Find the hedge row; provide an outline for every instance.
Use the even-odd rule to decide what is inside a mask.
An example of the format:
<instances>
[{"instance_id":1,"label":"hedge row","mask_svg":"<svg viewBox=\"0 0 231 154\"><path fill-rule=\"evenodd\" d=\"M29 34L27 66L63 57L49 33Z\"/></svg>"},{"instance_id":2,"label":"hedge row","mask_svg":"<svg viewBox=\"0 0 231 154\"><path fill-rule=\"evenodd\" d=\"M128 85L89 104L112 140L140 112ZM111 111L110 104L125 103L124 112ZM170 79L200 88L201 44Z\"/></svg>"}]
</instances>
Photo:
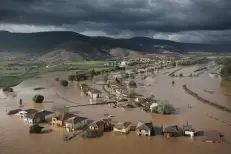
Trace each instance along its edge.
<instances>
[{"instance_id":1,"label":"hedge row","mask_svg":"<svg viewBox=\"0 0 231 154\"><path fill-rule=\"evenodd\" d=\"M217 108L224 111L231 113L231 109L220 105L205 99L201 97L196 93L193 92L189 89L188 89L186 85L184 85L182 86L185 91L192 96L198 100L204 103Z\"/></svg>"}]
</instances>

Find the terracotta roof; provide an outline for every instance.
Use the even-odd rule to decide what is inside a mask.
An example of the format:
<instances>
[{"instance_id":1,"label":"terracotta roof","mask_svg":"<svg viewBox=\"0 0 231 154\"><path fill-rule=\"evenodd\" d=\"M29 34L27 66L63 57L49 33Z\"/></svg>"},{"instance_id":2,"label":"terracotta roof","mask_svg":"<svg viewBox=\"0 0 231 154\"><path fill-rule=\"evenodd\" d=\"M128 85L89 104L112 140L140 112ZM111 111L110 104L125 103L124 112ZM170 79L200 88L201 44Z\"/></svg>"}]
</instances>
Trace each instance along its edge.
<instances>
[{"instance_id":1,"label":"terracotta roof","mask_svg":"<svg viewBox=\"0 0 231 154\"><path fill-rule=\"evenodd\" d=\"M131 124L131 122L121 122L117 123L114 127L117 129L124 129L128 128Z\"/></svg>"}]
</instances>

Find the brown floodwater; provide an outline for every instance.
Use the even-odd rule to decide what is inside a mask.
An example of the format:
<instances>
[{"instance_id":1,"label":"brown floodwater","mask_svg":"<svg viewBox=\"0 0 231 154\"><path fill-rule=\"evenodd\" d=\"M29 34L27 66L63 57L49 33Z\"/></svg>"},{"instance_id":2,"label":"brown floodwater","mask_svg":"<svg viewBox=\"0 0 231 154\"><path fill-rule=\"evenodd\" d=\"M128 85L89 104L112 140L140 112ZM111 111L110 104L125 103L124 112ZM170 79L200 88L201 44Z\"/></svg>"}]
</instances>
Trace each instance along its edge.
<instances>
[{"instance_id":1,"label":"brown floodwater","mask_svg":"<svg viewBox=\"0 0 231 154\"><path fill-rule=\"evenodd\" d=\"M118 136L111 132L105 133L102 137L95 139L84 139L78 136L67 142L62 140L64 130L60 128L51 128L51 126L46 126L44 134L30 135L28 132L28 124L26 124L16 116L9 116L5 114L5 108L10 109L16 108L19 102L19 98L23 98L24 108L51 109L57 106L67 106L89 104L89 98L85 96L81 96L79 89L72 86L64 89L54 82L54 76L46 75L40 78L32 79L25 81L16 87L15 86L16 96L6 95L0 92L0 154L71 154L79 153L84 154L97 153L106 154L131 153L136 154L140 153L145 154L150 154L151 152L160 153L169 153L173 151L176 153L186 153L193 154L197 153L206 154L220 153L225 154L231 154L231 144L223 144L203 143L201 137L195 137L193 141L187 137L165 139L159 135L152 137L139 137L133 132L125 136ZM171 72L171 70L164 70L154 76L154 78L149 77L144 80L137 79L137 82L144 82L146 86L135 89L146 96L154 94L156 99L167 100L176 107L176 113L168 116L158 115L142 112L138 109L125 110L118 108L113 108L109 105L89 107L79 107L71 108L70 111L82 116L84 116L94 120L102 117L106 114L110 114L114 116L113 120L118 121L123 120L135 123L139 120L152 120L155 125L168 124L183 124L188 122L197 130L204 130L211 129L220 131L227 139L231 140L231 114L219 110L215 108L200 102L184 92L181 85L188 84L189 88L210 100L215 101L223 105L231 106L231 97L228 97L231 88L229 84L223 81L219 78L213 79L209 77L208 72L203 73L199 78L191 78L187 77L173 79L177 82L173 87L170 81L174 80L163 73L167 71ZM45 102L42 104L34 104L31 100L33 95L39 93L45 95ZM45 87L45 89L40 91L33 91L34 87ZM182 70L185 72L194 70L194 68L189 67ZM204 89L216 91L212 94L206 93ZM192 104L192 108L187 108L188 104ZM61 74L56 72L55 77Z\"/></svg>"}]
</instances>

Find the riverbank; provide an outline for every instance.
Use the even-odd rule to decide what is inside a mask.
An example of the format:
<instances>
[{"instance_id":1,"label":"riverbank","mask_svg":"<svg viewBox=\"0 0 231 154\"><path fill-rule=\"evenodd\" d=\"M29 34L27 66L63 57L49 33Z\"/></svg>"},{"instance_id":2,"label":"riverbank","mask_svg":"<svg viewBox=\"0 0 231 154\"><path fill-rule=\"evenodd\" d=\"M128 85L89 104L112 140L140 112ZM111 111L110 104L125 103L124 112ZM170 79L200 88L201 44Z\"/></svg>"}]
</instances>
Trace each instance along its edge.
<instances>
[{"instance_id":1,"label":"riverbank","mask_svg":"<svg viewBox=\"0 0 231 154\"><path fill-rule=\"evenodd\" d=\"M231 109L215 103L201 97L196 93L187 88L187 87L188 86L184 85L182 86L185 91L192 96L202 102L209 105L219 109L223 111L225 111L231 113Z\"/></svg>"}]
</instances>

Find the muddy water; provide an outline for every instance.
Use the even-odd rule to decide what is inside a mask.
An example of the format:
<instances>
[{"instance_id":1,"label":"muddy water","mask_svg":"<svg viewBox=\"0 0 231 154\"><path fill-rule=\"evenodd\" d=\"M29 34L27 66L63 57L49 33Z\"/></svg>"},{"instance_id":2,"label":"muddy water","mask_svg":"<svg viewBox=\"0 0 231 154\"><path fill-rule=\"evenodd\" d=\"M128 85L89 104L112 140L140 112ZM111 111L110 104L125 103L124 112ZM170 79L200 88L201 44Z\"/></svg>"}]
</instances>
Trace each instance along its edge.
<instances>
[{"instance_id":1,"label":"muddy water","mask_svg":"<svg viewBox=\"0 0 231 154\"><path fill-rule=\"evenodd\" d=\"M29 154L33 153L40 154L70 154L78 153L89 154L93 152L102 154L107 153L115 154L122 153L140 153L149 154L150 152L161 153L168 153L174 151L176 153L187 153L191 154L198 153L209 154L216 153L229 154L231 150L230 144L216 144L204 143L199 136L193 140L184 137L180 138L164 139L160 136L150 137L139 137L132 133L126 136L117 136L112 133L105 133L103 137L96 139L83 139L77 136L70 141L65 142L62 140L64 129L52 128L46 125L46 130L52 129L53 131L38 135L29 135L28 130L28 125L24 123L16 116L7 116L4 111L5 107L12 108L17 108L19 98L23 98L24 108L31 107L41 109L49 109L59 105L63 105L68 106L78 104L89 104L89 97L81 96L78 89L71 87L64 89L55 84L56 83L46 75L46 78L32 80L26 81L22 84L16 87L17 97L6 96L0 92L0 154ZM115 109L108 105L91 107L70 108L70 111L75 112L80 115L88 117L91 119L97 119L102 117L106 114L113 114L115 120L126 120L134 122L141 120L152 120L154 124L159 125L169 123L182 124L187 121L194 126L195 129L199 130L214 129L219 131L225 135L228 139L231 139L231 114L226 113L204 104L203 104L184 92L181 86L186 83L193 90L197 90L200 94L213 100L219 97L225 101L218 101L218 103L227 103L231 101L228 97L222 94L229 93L230 87L219 79L211 79L206 72L198 78L179 78L175 79L177 85L171 86L172 79L166 75L164 75L160 72L155 78L147 78L145 81L147 85L152 85L144 88L138 88L137 90L148 96L153 93L157 99L162 99L167 100L176 107L177 111L174 115L169 116L155 115L149 114L142 112L138 109L130 110ZM35 93L42 93L45 97L45 104L36 104L32 103L31 98ZM216 96L206 94L203 90L205 88L216 90ZM45 90L33 92L34 83L38 86L44 86ZM70 100L71 103L57 96L57 92L66 99ZM191 103L192 109L186 106ZM212 118L210 117L212 113Z\"/></svg>"}]
</instances>

